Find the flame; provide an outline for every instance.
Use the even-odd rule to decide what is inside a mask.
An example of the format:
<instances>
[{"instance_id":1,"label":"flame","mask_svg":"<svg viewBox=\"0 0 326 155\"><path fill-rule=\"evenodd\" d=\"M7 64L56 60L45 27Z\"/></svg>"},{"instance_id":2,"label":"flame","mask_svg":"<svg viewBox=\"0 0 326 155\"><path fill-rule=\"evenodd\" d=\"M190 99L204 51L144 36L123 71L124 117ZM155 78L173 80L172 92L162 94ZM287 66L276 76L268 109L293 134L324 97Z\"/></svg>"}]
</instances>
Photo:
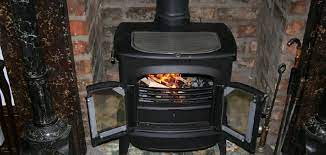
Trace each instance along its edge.
<instances>
[{"instance_id":1,"label":"flame","mask_svg":"<svg viewBox=\"0 0 326 155\"><path fill-rule=\"evenodd\" d=\"M164 74L150 74L146 77L149 78L157 82L170 88L179 88L180 86L180 81L183 82L184 80L181 75L182 74L176 73L168 73Z\"/></svg>"}]
</instances>

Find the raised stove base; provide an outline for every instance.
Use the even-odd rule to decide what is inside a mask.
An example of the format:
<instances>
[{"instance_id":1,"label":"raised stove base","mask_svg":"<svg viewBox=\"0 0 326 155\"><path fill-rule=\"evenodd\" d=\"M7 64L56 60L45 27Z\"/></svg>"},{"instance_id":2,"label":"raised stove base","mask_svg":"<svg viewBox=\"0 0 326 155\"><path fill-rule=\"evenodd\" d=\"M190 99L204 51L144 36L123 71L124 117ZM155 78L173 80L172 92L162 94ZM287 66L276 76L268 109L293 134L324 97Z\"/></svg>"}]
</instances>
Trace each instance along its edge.
<instances>
[{"instance_id":1,"label":"raised stove base","mask_svg":"<svg viewBox=\"0 0 326 155\"><path fill-rule=\"evenodd\" d=\"M161 132L139 131L135 130L129 134L129 139L132 144L137 147L144 150L153 151L166 152L164 151L181 152L200 150L205 149L215 145L216 144L221 142L225 143L225 139L223 137L223 133L217 132L213 130L209 131L183 132Z\"/></svg>"}]
</instances>

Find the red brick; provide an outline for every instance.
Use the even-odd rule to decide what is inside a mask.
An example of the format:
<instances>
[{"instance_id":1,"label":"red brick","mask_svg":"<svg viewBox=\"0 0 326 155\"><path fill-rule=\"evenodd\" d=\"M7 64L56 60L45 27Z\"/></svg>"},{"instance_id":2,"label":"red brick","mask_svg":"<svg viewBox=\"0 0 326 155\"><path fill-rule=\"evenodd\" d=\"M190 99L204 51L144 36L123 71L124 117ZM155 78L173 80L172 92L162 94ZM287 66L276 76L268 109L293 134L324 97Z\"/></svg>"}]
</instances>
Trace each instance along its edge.
<instances>
[{"instance_id":1,"label":"red brick","mask_svg":"<svg viewBox=\"0 0 326 155\"><path fill-rule=\"evenodd\" d=\"M296 20L291 22L287 25L285 30L287 34L292 36L295 35L299 34L303 29L305 24L306 23L302 20Z\"/></svg>"},{"instance_id":2,"label":"red brick","mask_svg":"<svg viewBox=\"0 0 326 155\"><path fill-rule=\"evenodd\" d=\"M89 60L82 60L77 62L76 63L76 72L79 76L80 75L90 74L92 69L91 61Z\"/></svg>"},{"instance_id":3,"label":"red brick","mask_svg":"<svg viewBox=\"0 0 326 155\"><path fill-rule=\"evenodd\" d=\"M88 43L84 41L74 41L73 44L73 51L74 55L80 55L84 54L88 52Z\"/></svg>"},{"instance_id":4,"label":"red brick","mask_svg":"<svg viewBox=\"0 0 326 155\"><path fill-rule=\"evenodd\" d=\"M67 0L67 4L68 10L69 15L80 16L84 16L85 14L85 0Z\"/></svg>"},{"instance_id":5,"label":"red brick","mask_svg":"<svg viewBox=\"0 0 326 155\"><path fill-rule=\"evenodd\" d=\"M85 79L87 80L79 80L78 79L77 84L79 91L79 92L86 91L86 86L90 85L91 83L92 85L92 81L89 79Z\"/></svg>"},{"instance_id":6,"label":"red brick","mask_svg":"<svg viewBox=\"0 0 326 155\"><path fill-rule=\"evenodd\" d=\"M85 21L73 20L71 21L70 22L70 31L72 36L85 35L89 34L88 33L87 30L87 23Z\"/></svg>"},{"instance_id":7,"label":"red brick","mask_svg":"<svg viewBox=\"0 0 326 155\"><path fill-rule=\"evenodd\" d=\"M297 14L301 15L306 14L308 9L307 10L308 5L305 3L308 3L304 0L298 0L300 1L292 2L290 5L290 13L293 14Z\"/></svg>"},{"instance_id":8,"label":"red brick","mask_svg":"<svg viewBox=\"0 0 326 155\"><path fill-rule=\"evenodd\" d=\"M238 29L238 37L242 38L243 37L255 37L256 35L256 25L240 25Z\"/></svg>"}]
</instances>

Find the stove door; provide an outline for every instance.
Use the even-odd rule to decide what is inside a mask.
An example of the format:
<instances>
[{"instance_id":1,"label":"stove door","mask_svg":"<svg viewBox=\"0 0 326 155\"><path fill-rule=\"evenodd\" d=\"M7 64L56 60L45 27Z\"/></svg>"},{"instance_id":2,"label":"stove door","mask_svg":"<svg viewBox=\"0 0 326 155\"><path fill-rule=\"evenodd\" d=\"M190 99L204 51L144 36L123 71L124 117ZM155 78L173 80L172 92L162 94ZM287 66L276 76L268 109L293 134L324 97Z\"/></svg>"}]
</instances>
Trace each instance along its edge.
<instances>
[{"instance_id":1,"label":"stove door","mask_svg":"<svg viewBox=\"0 0 326 155\"><path fill-rule=\"evenodd\" d=\"M110 82L98 83L93 85L87 86L87 95L86 99L88 110L89 121L91 136L91 140L93 147L109 141L117 139L122 136L126 135L127 131L125 109L125 89L121 84L117 82L113 82L109 81Z\"/></svg>"},{"instance_id":2,"label":"stove door","mask_svg":"<svg viewBox=\"0 0 326 155\"><path fill-rule=\"evenodd\" d=\"M223 107L223 116L224 116L222 128L228 140L234 143L251 153L254 153L255 151L258 134L259 125L262 114L262 108L264 104L266 98L264 93L254 88L241 83L231 83L226 86L224 90Z\"/></svg>"}]
</instances>

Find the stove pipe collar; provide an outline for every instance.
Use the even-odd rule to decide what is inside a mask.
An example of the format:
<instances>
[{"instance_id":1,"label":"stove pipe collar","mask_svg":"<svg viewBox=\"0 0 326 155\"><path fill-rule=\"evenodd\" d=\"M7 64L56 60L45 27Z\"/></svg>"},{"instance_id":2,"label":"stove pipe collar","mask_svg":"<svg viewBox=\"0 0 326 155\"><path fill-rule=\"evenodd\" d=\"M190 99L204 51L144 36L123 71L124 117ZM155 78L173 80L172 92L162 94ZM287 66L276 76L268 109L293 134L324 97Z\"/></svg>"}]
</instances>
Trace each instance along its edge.
<instances>
[{"instance_id":1,"label":"stove pipe collar","mask_svg":"<svg viewBox=\"0 0 326 155\"><path fill-rule=\"evenodd\" d=\"M181 26L186 24L190 22L189 7L189 0L157 0L156 3L156 12L155 21L156 23L165 25L173 27L174 26Z\"/></svg>"}]
</instances>

